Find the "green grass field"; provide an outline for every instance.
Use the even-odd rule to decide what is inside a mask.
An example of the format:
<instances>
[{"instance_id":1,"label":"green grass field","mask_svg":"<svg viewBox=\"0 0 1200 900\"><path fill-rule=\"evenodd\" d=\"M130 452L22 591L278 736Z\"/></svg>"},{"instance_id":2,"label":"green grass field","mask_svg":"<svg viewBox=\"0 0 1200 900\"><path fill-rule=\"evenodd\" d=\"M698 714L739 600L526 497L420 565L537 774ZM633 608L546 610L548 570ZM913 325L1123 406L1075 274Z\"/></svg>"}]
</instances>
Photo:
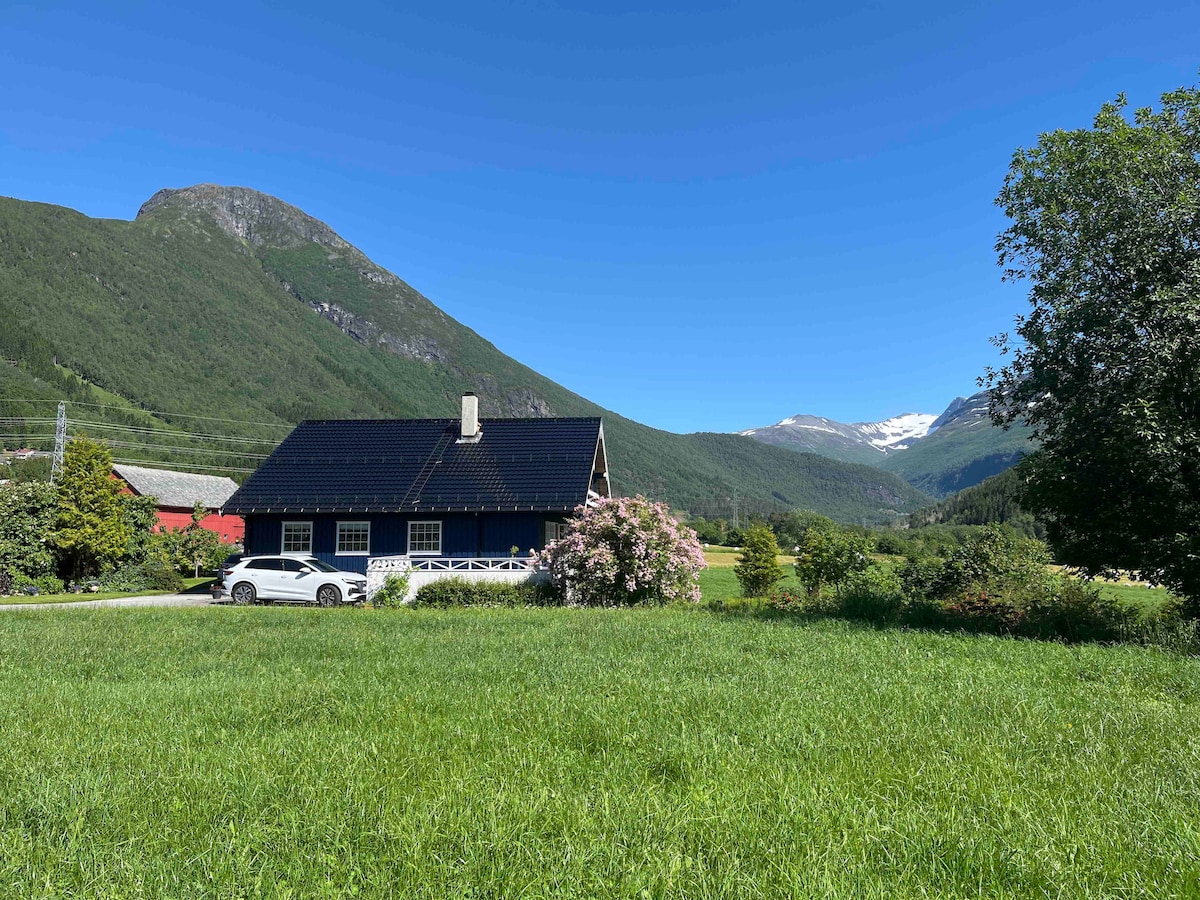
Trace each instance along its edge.
<instances>
[{"instance_id":1,"label":"green grass field","mask_svg":"<svg viewBox=\"0 0 1200 900\"><path fill-rule=\"evenodd\" d=\"M1200 661L1149 650L866 629L850 625L677 609L399 611L214 608L21 612L0 617L0 895L16 897L1195 897L1200 890Z\"/></svg>"}]
</instances>

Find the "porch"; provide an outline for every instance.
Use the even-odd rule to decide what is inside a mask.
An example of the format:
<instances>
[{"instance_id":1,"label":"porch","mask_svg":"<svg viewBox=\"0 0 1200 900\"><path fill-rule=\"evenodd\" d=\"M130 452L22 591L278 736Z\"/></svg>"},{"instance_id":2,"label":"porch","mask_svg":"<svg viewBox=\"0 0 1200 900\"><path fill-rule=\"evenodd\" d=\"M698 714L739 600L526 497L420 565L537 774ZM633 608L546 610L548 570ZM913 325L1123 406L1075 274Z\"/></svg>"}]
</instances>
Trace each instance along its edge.
<instances>
[{"instance_id":1,"label":"porch","mask_svg":"<svg viewBox=\"0 0 1200 900\"><path fill-rule=\"evenodd\" d=\"M421 586L443 578L458 577L474 581L500 581L518 583L528 579L546 577L545 573L539 570L535 556L424 556L395 555L369 558L367 562L367 597L372 597L389 575L408 575L409 589L405 601L411 601Z\"/></svg>"}]
</instances>

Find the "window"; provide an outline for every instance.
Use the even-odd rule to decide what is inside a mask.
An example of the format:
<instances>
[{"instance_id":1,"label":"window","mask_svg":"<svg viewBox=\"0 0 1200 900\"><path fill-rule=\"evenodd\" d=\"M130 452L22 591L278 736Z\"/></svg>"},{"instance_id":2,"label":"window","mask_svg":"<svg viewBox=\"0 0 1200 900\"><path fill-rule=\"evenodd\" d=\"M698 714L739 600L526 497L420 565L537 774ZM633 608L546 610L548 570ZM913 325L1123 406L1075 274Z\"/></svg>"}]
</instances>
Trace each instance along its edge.
<instances>
[{"instance_id":1,"label":"window","mask_svg":"<svg viewBox=\"0 0 1200 900\"><path fill-rule=\"evenodd\" d=\"M282 568L282 560L270 558L264 559L250 560L245 566L246 569L250 569L274 571L280 571Z\"/></svg>"},{"instance_id":2,"label":"window","mask_svg":"<svg viewBox=\"0 0 1200 900\"><path fill-rule=\"evenodd\" d=\"M564 522L547 521L545 524L545 541L546 545L566 537L568 525Z\"/></svg>"},{"instance_id":3,"label":"window","mask_svg":"<svg viewBox=\"0 0 1200 900\"><path fill-rule=\"evenodd\" d=\"M282 526L282 547L281 552L285 554L312 554L312 522L284 522Z\"/></svg>"},{"instance_id":4,"label":"window","mask_svg":"<svg viewBox=\"0 0 1200 900\"><path fill-rule=\"evenodd\" d=\"M336 551L338 555L369 555L370 537L370 522L338 522L337 527L337 547Z\"/></svg>"},{"instance_id":5,"label":"window","mask_svg":"<svg viewBox=\"0 0 1200 900\"><path fill-rule=\"evenodd\" d=\"M304 562L298 559L288 559L286 560L282 560L283 566L283 570L286 572L298 573L307 568Z\"/></svg>"},{"instance_id":6,"label":"window","mask_svg":"<svg viewBox=\"0 0 1200 900\"><path fill-rule=\"evenodd\" d=\"M442 524L439 520L435 522L410 522L408 534L408 553L414 555L438 555L442 552L441 529Z\"/></svg>"}]
</instances>

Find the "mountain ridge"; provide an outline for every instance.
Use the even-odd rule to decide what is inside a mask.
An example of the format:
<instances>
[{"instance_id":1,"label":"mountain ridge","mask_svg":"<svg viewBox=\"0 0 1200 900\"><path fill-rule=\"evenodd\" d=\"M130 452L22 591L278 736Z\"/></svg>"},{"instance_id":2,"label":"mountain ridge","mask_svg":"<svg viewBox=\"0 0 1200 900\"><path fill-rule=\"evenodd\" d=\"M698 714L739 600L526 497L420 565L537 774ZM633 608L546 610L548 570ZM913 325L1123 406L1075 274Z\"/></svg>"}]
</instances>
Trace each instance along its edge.
<instances>
[{"instance_id":1,"label":"mountain ridge","mask_svg":"<svg viewBox=\"0 0 1200 900\"><path fill-rule=\"evenodd\" d=\"M680 435L649 428L589 402L503 353L299 208L251 189L203 185L160 191L143 204L134 221L91 219L73 210L11 199L0 200L0 312L12 326L0 335L0 353L16 364L1 378L37 402L52 399L50 387L59 382L86 397L92 385L143 409L197 415L294 424L306 418L436 417L454 414L461 392L475 390L484 416L603 415L617 491L652 495L682 509L710 509L733 498L743 512L793 506L815 509L846 521L885 521L906 514L927 502L924 494L885 472L767 446L736 435ZM0 416L14 414L12 403L0 406Z\"/></svg>"},{"instance_id":2,"label":"mountain ridge","mask_svg":"<svg viewBox=\"0 0 1200 900\"><path fill-rule=\"evenodd\" d=\"M988 412L989 392L981 391L966 397L956 396L939 416L925 413L904 414L876 423L842 423L821 417L802 414L785 418L776 424L737 432L765 443L871 465L897 474L932 497L943 497L976 484L1012 466L1029 450L1028 429L1018 425L1009 430L993 427Z\"/></svg>"}]
</instances>

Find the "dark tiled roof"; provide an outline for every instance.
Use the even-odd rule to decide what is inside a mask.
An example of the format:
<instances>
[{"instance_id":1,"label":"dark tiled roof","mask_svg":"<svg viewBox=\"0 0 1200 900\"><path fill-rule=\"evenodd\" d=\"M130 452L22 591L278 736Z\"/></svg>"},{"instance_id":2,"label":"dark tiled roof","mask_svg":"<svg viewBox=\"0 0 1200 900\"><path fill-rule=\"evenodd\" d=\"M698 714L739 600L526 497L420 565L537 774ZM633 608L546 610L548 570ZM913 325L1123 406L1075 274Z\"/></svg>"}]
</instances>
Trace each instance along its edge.
<instances>
[{"instance_id":1,"label":"dark tiled roof","mask_svg":"<svg viewBox=\"0 0 1200 900\"><path fill-rule=\"evenodd\" d=\"M115 463L113 470L138 495L155 497L159 506L191 509L197 501L210 510L219 508L236 492L237 484L231 478L178 472Z\"/></svg>"},{"instance_id":2,"label":"dark tiled roof","mask_svg":"<svg viewBox=\"0 0 1200 900\"><path fill-rule=\"evenodd\" d=\"M476 443L458 443L460 419L407 420L331 420L302 422L226 503L223 512L237 514L275 512L336 512L569 510L586 501L601 430L600 418L481 419L482 436Z\"/></svg>"}]
</instances>

